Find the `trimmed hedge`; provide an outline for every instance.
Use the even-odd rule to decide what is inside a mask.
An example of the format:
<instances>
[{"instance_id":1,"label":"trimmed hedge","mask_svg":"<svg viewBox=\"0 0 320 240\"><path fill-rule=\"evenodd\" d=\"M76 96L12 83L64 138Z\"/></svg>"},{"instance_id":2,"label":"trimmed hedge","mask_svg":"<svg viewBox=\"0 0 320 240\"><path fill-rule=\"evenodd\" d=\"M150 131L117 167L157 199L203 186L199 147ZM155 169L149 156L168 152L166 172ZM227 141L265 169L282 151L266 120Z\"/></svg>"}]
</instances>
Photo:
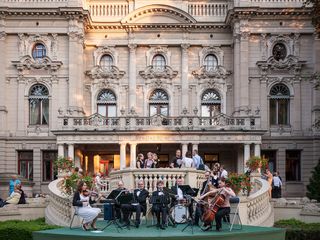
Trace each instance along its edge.
<instances>
[{"instance_id":1,"label":"trimmed hedge","mask_svg":"<svg viewBox=\"0 0 320 240\"><path fill-rule=\"evenodd\" d=\"M59 228L58 226L47 225L45 222L44 218L40 218L40 219L28 221L12 220L1 222L0 223L0 239L9 240L32 240L32 232L37 231L50 229Z\"/></svg>"},{"instance_id":2,"label":"trimmed hedge","mask_svg":"<svg viewBox=\"0 0 320 240\"><path fill-rule=\"evenodd\" d=\"M320 223L305 223L301 221L294 219L291 219L287 220L282 220L275 222L274 227L286 228L286 240L319 240L320 238Z\"/></svg>"}]
</instances>

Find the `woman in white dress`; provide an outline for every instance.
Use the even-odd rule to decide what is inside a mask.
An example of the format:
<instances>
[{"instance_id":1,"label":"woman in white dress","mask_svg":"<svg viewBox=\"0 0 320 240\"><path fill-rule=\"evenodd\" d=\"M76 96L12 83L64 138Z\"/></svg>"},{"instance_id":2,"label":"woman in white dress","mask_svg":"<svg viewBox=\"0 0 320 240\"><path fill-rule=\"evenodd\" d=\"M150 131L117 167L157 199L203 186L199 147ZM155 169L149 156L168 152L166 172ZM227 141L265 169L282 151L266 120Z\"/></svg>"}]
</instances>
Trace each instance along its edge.
<instances>
[{"instance_id":1,"label":"woman in white dress","mask_svg":"<svg viewBox=\"0 0 320 240\"><path fill-rule=\"evenodd\" d=\"M89 227L89 224L95 230L97 230L96 226L96 222L99 214L101 211L101 209L91 207L90 203L91 204L95 203L95 201L91 199L91 195L87 189L87 187L86 183L81 181L78 185L77 192L75 192L73 199L73 206L75 206L79 216L83 218L83 224L82 226L83 230L88 231Z\"/></svg>"}]
</instances>

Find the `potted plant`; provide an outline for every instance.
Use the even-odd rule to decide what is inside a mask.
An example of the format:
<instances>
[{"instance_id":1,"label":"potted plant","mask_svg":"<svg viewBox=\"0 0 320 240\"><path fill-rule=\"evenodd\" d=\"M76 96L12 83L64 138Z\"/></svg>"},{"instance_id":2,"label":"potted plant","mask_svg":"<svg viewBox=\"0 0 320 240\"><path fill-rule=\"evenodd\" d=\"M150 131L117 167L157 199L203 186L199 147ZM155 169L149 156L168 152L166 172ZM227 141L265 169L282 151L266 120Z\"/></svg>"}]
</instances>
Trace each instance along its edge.
<instances>
[{"instance_id":1,"label":"potted plant","mask_svg":"<svg viewBox=\"0 0 320 240\"><path fill-rule=\"evenodd\" d=\"M231 173L230 173L226 182L233 190L236 194L237 195L242 191L243 194L248 195L249 195L250 192L252 188L250 181L250 177L245 174Z\"/></svg>"},{"instance_id":2,"label":"potted plant","mask_svg":"<svg viewBox=\"0 0 320 240\"><path fill-rule=\"evenodd\" d=\"M91 176L79 176L78 174L74 173L70 175L64 177L62 185L62 192L69 196L73 194L77 189L78 183L81 181L85 182L88 187L88 189L91 189L93 182L93 180Z\"/></svg>"},{"instance_id":3,"label":"potted plant","mask_svg":"<svg viewBox=\"0 0 320 240\"><path fill-rule=\"evenodd\" d=\"M58 171L58 173L59 177L63 177L69 173L67 172L70 172L74 165L73 164L73 160L70 158L68 158L60 156L54 161L54 166Z\"/></svg>"},{"instance_id":4,"label":"potted plant","mask_svg":"<svg viewBox=\"0 0 320 240\"><path fill-rule=\"evenodd\" d=\"M263 157L262 158L257 156L253 156L246 162L246 166L250 169L251 172L261 172L261 168L263 170L267 168L268 168L268 159L267 159Z\"/></svg>"}]
</instances>

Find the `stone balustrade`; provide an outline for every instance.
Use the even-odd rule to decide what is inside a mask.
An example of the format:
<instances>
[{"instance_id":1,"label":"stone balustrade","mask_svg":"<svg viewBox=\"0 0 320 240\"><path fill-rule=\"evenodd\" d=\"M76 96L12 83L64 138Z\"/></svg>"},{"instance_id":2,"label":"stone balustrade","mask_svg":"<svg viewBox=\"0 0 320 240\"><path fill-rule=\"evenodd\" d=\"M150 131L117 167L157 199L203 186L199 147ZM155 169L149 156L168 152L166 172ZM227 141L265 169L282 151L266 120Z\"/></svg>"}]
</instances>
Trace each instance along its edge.
<instances>
[{"instance_id":1,"label":"stone balustrade","mask_svg":"<svg viewBox=\"0 0 320 240\"><path fill-rule=\"evenodd\" d=\"M60 7L82 7L83 5L83 1L81 0L0 0L0 7L4 6L9 7L15 7L22 8L20 7L27 8L40 8L38 7L45 8Z\"/></svg>"},{"instance_id":2,"label":"stone balustrade","mask_svg":"<svg viewBox=\"0 0 320 240\"><path fill-rule=\"evenodd\" d=\"M227 2L215 3L206 3L202 2L204 3L194 3L188 4L188 13L193 16L226 16L227 14L228 8L228 4Z\"/></svg>"},{"instance_id":3,"label":"stone balustrade","mask_svg":"<svg viewBox=\"0 0 320 240\"><path fill-rule=\"evenodd\" d=\"M211 130L256 130L260 129L260 116L236 117L228 116L224 114L219 114L212 117L188 116L188 115L173 117L168 117L161 115L155 115L151 117L126 116L106 118L97 113L90 116L81 117L67 116L60 116L59 121L58 130L89 130L93 131L102 130L110 130L114 131L121 130L184 130L204 130L202 129Z\"/></svg>"},{"instance_id":4,"label":"stone balustrade","mask_svg":"<svg viewBox=\"0 0 320 240\"><path fill-rule=\"evenodd\" d=\"M259 178L255 178L254 181L255 186L253 187L258 190L247 197L242 197L239 209L239 213L241 218L241 220L244 225L265 226L273 226L274 221L273 208L271 204L268 191L270 186L266 180Z\"/></svg>"},{"instance_id":5,"label":"stone balustrade","mask_svg":"<svg viewBox=\"0 0 320 240\"><path fill-rule=\"evenodd\" d=\"M294 8L298 7L298 8L302 7L305 1L303 0L249 0L250 7L251 6L255 6L273 8Z\"/></svg>"},{"instance_id":6,"label":"stone balustrade","mask_svg":"<svg viewBox=\"0 0 320 240\"><path fill-rule=\"evenodd\" d=\"M49 191L49 204L46 209L45 214L46 221L47 223L61 226L69 226L74 209L72 207L72 201L71 197L66 195L62 193L61 189L58 184L61 184L61 178L58 179L53 181L48 185Z\"/></svg>"},{"instance_id":7,"label":"stone balustrade","mask_svg":"<svg viewBox=\"0 0 320 240\"><path fill-rule=\"evenodd\" d=\"M126 16L129 12L129 7L128 3L111 4L107 2L103 2L99 3L87 3L87 8L89 11L92 17L122 17Z\"/></svg>"}]
</instances>

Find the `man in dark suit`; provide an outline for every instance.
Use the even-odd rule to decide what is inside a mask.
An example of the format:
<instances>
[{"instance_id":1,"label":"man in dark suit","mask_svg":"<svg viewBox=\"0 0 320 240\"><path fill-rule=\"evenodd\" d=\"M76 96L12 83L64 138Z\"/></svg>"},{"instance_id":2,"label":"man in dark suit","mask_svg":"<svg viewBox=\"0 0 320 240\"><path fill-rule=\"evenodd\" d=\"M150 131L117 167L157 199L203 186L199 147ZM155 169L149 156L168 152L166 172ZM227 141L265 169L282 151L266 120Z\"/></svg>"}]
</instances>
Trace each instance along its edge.
<instances>
[{"instance_id":1,"label":"man in dark suit","mask_svg":"<svg viewBox=\"0 0 320 240\"><path fill-rule=\"evenodd\" d=\"M149 193L144 187L144 182L143 180L139 180L138 185L138 189L135 189L133 193L133 201L129 204L122 204L121 206L123 213L124 223L125 221L124 226L128 226L130 223L129 217L131 212L136 212L136 216L135 227L138 228L140 224L141 211L145 216L147 208L146 200L149 195Z\"/></svg>"},{"instance_id":2,"label":"man in dark suit","mask_svg":"<svg viewBox=\"0 0 320 240\"><path fill-rule=\"evenodd\" d=\"M165 191L164 190L164 182L161 180L160 179L157 183L157 191L154 191L152 194L151 200L152 206L152 212L156 214L157 220L157 227L160 227L161 229L165 229L166 222L167 218L168 209L168 205L170 202L170 198L169 194ZM160 222L160 214L162 214L162 221L160 225Z\"/></svg>"}]
</instances>

